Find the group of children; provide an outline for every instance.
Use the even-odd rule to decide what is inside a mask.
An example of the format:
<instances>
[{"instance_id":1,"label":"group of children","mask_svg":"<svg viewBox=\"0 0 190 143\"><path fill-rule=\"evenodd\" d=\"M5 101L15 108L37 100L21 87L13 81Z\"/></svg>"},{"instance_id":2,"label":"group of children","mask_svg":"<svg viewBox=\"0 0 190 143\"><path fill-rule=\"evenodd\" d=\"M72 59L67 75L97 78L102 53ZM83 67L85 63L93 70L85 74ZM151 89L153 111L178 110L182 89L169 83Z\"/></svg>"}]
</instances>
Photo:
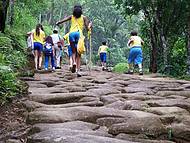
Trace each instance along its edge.
<instances>
[{"instance_id":1,"label":"group of children","mask_svg":"<svg viewBox=\"0 0 190 143\"><path fill-rule=\"evenodd\" d=\"M44 54L44 69L47 70L48 70L50 57L51 58L51 62L52 70L59 69L61 68L61 64L62 50L64 43L61 37L58 33L58 29L55 28L52 35L45 37L45 32L44 34L43 26L40 24L38 24L35 29L30 32L28 32L29 37L28 44L30 48L31 46L34 55L35 67L36 70L41 70L42 68L42 58Z\"/></svg>"},{"instance_id":2,"label":"group of children","mask_svg":"<svg viewBox=\"0 0 190 143\"><path fill-rule=\"evenodd\" d=\"M58 33L58 29L54 29L52 35L48 36L45 38L45 34L43 28L41 24L38 24L35 29L28 33L30 36L32 40L33 44L31 44L33 48L35 60L35 68L37 69L41 69L42 63L42 54L43 52L45 56L45 60L44 64L45 70L48 70L49 60L51 57L51 62L52 70L59 69L61 68L61 56L63 51L62 51L64 44L64 40L67 41L68 53L70 69L72 73L77 73L77 76L81 76L79 70L80 72L80 66L81 54L78 50L82 39L83 43L84 43L84 39L80 38L83 37L83 33L84 27L90 34L91 32L92 26L92 22L88 20L88 18L87 17L83 15L83 13L81 5L75 5L73 9L73 14L55 23L57 24L55 25L59 25L65 22L70 21L71 23L70 29L68 33L63 38L63 40L61 37ZM130 51L128 60L129 68L128 74L133 74L133 65L138 65L139 69L139 74L141 75L143 74L142 67L142 46L144 43L142 39L138 36L137 37L137 32L133 31L129 40L128 45L130 47ZM99 47L98 54L99 54L102 66L102 70L106 70L107 69L106 64L107 54L109 51L106 41L102 41L102 46ZM45 39L45 43L44 42Z\"/></svg>"},{"instance_id":3,"label":"group of children","mask_svg":"<svg viewBox=\"0 0 190 143\"><path fill-rule=\"evenodd\" d=\"M40 49L40 51L43 51L45 57L44 60L44 66L45 70L48 70L49 64L49 59L51 59L51 64L53 72L56 69L61 69L61 63L63 50L63 46L65 46L67 47L67 52L69 59L69 67L72 72L73 59L72 58L72 49L70 45L69 38L69 34L64 35L62 40L61 36L58 33L58 29L55 28L52 35L48 36L45 38L45 42L43 47L40 46L42 45L38 42L34 42L37 40L39 41L41 40L37 39L36 38L35 34L37 34L35 30L33 30L34 34L33 33L34 45L34 50L36 49ZM129 69L126 73L127 74L133 74L134 70L134 65L137 65L139 69L139 75L143 75L142 64L143 59L142 54L142 46L144 43L142 39L138 36L136 31L132 31L131 34L131 36L128 42L128 46L130 49L129 55L128 59ZM109 48L108 48L106 40L104 40L98 50L98 55L99 55L102 67L102 71L107 70L107 64L106 66L107 58L107 53L110 52ZM41 31L41 35L39 36L43 37L45 36L43 31ZM65 40L67 44L65 45L63 40ZM40 42L43 43L43 41ZM36 68L37 70L37 65Z\"/></svg>"}]
</instances>

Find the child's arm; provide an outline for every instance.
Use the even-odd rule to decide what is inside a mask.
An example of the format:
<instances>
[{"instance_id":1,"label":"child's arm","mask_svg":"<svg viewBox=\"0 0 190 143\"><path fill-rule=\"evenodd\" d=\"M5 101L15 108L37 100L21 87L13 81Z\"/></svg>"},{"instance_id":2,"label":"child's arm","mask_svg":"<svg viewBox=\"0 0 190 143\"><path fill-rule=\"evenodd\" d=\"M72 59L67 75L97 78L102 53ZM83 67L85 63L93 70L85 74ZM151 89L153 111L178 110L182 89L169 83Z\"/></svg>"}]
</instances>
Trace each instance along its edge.
<instances>
[{"instance_id":1,"label":"child's arm","mask_svg":"<svg viewBox=\"0 0 190 143\"><path fill-rule=\"evenodd\" d=\"M141 44L144 45L144 42L141 38Z\"/></svg>"},{"instance_id":2,"label":"child's arm","mask_svg":"<svg viewBox=\"0 0 190 143\"><path fill-rule=\"evenodd\" d=\"M134 40L131 38L130 38L127 44L127 45L129 48L131 44Z\"/></svg>"},{"instance_id":3,"label":"child's arm","mask_svg":"<svg viewBox=\"0 0 190 143\"><path fill-rule=\"evenodd\" d=\"M70 20L71 20L72 16L70 16L72 15L68 16L61 20L57 22L56 21L56 25L58 25Z\"/></svg>"},{"instance_id":4,"label":"child's arm","mask_svg":"<svg viewBox=\"0 0 190 143\"><path fill-rule=\"evenodd\" d=\"M87 30L87 31L91 31L92 26L92 22L90 22L88 18L85 16L84 15L84 20L85 26Z\"/></svg>"},{"instance_id":5,"label":"child's arm","mask_svg":"<svg viewBox=\"0 0 190 143\"><path fill-rule=\"evenodd\" d=\"M29 36L33 34L34 34L35 30L34 28L32 31L27 32L27 36Z\"/></svg>"},{"instance_id":6,"label":"child's arm","mask_svg":"<svg viewBox=\"0 0 190 143\"><path fill-rule=\"evenodd\" d=\"M53 52L52 50L53 53L53 56L55 56L55 49L53 44L52 47Z\"/></svg>"}]
</instances>

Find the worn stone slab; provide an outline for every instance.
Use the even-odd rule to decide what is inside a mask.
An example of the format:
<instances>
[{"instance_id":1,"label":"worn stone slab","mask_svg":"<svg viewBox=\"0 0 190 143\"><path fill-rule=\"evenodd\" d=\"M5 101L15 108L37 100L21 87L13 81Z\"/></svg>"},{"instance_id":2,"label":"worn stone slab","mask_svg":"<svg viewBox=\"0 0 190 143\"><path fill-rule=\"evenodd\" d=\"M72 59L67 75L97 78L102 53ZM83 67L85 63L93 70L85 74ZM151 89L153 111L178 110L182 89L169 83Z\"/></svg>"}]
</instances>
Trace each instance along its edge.
<instances>
[{"instance_id":1,"label":"worn stone slab","mask_svg":"<svg viewBox=\"0 0 190 143\"><path fill-rule=\"evenodd\" d=\"M157 137L163 134L167 134L167 131L165 127L162 123L160 119L157 117L144 117L142 118L131 118L127 120L123 123L120 123L112 125L109 129L109 133L114 134L112 135L117 135L121 133L132 134L144 134L150 136Z\"/></svg>"},{"instance_id":2,"label":"worn stone slab","mask_svg":"<svg viewBox=\"0 0 190 143\"><path fill-rule=\"evenodd\" d=\"M160 115L172 114L176 114L175 115L177 114L180 115L184 114L188 114L190 113L186 110L179 107L149 107L151 108L147 108L146 111L148 111L148 112Z\"/></svg>"},{"instance_id":3,"label":"worn stone slab","mask_svg":"<svg viewBox=\"0 0 190 143\"><path fill-rule=\"evenodd\" d=\"M166 140L153 140L147 139L149 138L145 135L139 134L126 134L122 133L118 135L117 134L116 138L119 139L132 141L136 141L142 143L174 143L174 142Z\"/></svg>"},{"instance_id":4,"label":"worn stone slab","mask_svg":"<svg viewBox=\"0 0 190 143\"><path fill-rule=\"evenodd\" d=\"M118 110L110 108L100 107L96 107L80 106L82 107L78 107L62 108L63 109L57 108L40 108L35 111L31 112L28 117L28 122L33 123L60 123L70 121L74 121L78 120L82 121L95 123L98 118L109 117L114 117L129 118L136 117L134 118L149 117L153 117L157 116L157 115L140 111L132 110L134 111L126 110Z\"/></svg>"},{"instance_id":5,"label":"worn stone slab","mask_svg":"<svg viewBox=\"0 0 190 143\"><path fill-rule=\"evenodd\" d=\"M172 106L176 107L179 107L187 110L190 111L190 102L187 101L182 99L164 99L160 100L151 100L145 101L149 106L154 107L174 107Z\"/></svg>"},{"instance_id":6,"label":"worn stone slab","mask_svg":"<svg viewBox=\"0 0 190 143\"><path fill-rule=\"evenodd\" d=\"M79 100L84 97L93 97L95 96L91 93L83 92L78 92L76 93L63 93L47 94L40 94L30 95L29 98L31 100L42 103L53 104L58 104L58 103L60 104L75 102Z\"/></svg>"}]
</instances>

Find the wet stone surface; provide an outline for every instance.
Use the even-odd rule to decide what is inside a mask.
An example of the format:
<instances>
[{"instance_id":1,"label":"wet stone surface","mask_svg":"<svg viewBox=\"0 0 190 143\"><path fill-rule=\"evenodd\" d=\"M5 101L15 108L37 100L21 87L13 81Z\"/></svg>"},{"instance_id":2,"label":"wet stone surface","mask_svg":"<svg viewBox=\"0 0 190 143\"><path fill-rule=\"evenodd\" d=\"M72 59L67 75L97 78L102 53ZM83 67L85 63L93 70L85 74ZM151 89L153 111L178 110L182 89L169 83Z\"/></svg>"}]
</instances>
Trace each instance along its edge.
<instances>
[{"instance_id":1,"label":"wet stone surface","mask_svg":"<svg viewBox=\"0 0 190 143\"><path fill-rule=\"evenodd\" d=\"M112 143L133 143L137 142L148 143L171 143L173 142L186 143L190 142L190 82L186 81L157 77L152 75L143 75L145 76L133 75L117 74L98 70L96 67L91 72L83 70L84 74L78 79L76 75L69 72L67 67L63 67L63 69L52 73L36 73L34 78L27 79L26 81L29 85L29 91L28 100L23 102L24 106L28 108L29 114L27 118L27 124L32 126L27 138L27 143ZM9 142L15 142L10 140Z\"/></svg>"}]
</instances>

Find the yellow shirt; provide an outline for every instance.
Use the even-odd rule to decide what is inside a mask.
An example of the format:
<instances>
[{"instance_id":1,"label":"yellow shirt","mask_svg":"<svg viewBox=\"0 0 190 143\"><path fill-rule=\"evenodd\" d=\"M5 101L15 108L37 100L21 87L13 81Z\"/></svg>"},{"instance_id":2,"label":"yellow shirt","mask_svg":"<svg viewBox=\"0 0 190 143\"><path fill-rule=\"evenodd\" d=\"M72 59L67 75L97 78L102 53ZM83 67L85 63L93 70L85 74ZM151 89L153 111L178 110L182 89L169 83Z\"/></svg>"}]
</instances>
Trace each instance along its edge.
<instances>
[{"instance_id":1,"label":"yellow shirt","mask_svg":"<svg viewBox=\"0 0 190 143\"><path fill-rule=\"evenodd\" d=\"M84 26L84 18L82 17L84 17L82 14L80 18L76 18L73 16L72 15L71 21L71 25L70 32L74 32L79 31L81 35L82 34L84 33L82 33Z\"/></svg>"},{"instance_id":2,"label":"yellow shirt","mask_svg":"<svg viewBox=\"0 0 190 143\"><path fill-rule=\"evenodd\" d=\"M99 47L98 54L103 53L107 53L108 49L108 46L104 45L103 45Z\"/></svg>"},{"instance_id":3,"label":"yellow shirt","mask_svg":"<svg viewBox=\"0 0 190 143\"><path fill-rule=\"evenodd\" d=\"M33 40L34 42L38 42L42 44L44 44L45 35L44 31L40 30L40 35L38 35L40 36L36 35L36 30L34 30L36 29L32 30L33 34Z\"/></svg>"},{"instance_id":4,"label":"yellow shirt","mask_svg":"<svg viewBox=\"0 0 190 143\"><path fill-rule=\"evenodd\" d=\"M131 44L129 45L130 47L134 47L134 46L142 46L142 42L144 41L139 36L131 36L129 42ZM132 42L131 41L132 41ZM131 43L130 42L131 42Z\"/></svg>"},{"instance_id":5,"label":"yellow shirt","mask_svg":"<svg viewBox=\"0 0 190 143\"><path fill-rule=\"evenodd\" d=\"M67 34L63 36L64 40L66 40L69 45L70 45L69 38L69 33L67 33Z\"/></svg>"}]
</instances>

